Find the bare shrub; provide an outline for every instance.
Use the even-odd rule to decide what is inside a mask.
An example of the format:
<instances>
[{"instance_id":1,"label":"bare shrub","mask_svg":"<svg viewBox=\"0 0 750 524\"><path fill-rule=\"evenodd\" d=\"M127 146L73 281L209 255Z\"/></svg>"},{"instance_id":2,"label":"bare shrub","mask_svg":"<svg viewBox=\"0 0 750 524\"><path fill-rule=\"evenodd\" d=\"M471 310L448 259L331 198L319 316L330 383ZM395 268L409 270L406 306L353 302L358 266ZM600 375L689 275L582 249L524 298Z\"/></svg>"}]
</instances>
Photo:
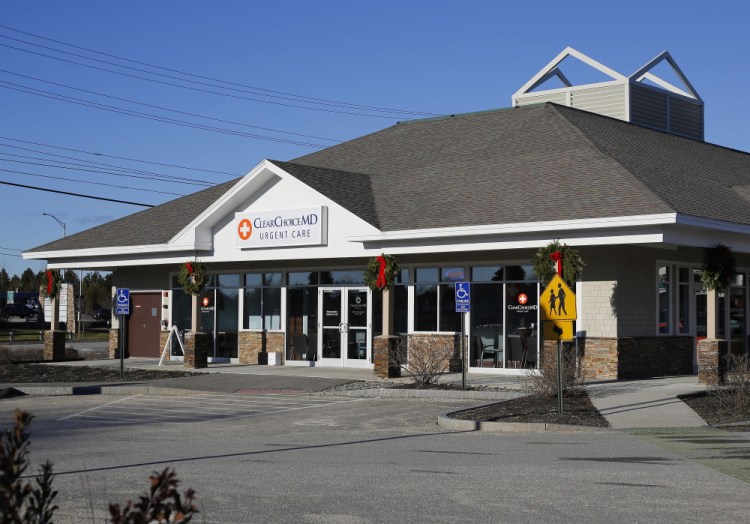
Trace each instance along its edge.
<instances>
[{"instance_id":1,"label":"bare shrub","mask_svg":"<svg viewBox=\"0 0 750 524\"><path fill-rule=\"evenodd\" d=\"M526 371L523 378L524 388L531 393L539 396L548 397L556 396L558 392L557 359L556 349L543 351L539 369ZM563 344L562 365L563 394L579 394L583 388L583 377L581 361L577 356L575 346L568 344Z\"/></svg>"},{"instance_id":2,"label":"bare shrub","mask_svg":"<svg viewBox=\"0 0 750 524\"><path fill-rule=\"evenodd\" d=\"M717 411L723 418L735 420L744 420L750 418L750 358L746 355L732 355L727 356L726 363L726 370L722 380L718 373L714 374L717 378L708 385L708 394L715 406Z\"/></svg>"},{"instance_id":3,"label":"bare shrub","mask_svg":"<svg viewBox=\"0 0 750 524\"><path fill-rule=\"evenodd\" d=\"M402 339L396 352L390 356L390 364L401 368L404 373L411 379L418 388L424 388L437 383L441 375L449 371L451 359L454 353L454 342L452 338L444 337L424 337L417 336Z\"/></svg>"}]
</instances>

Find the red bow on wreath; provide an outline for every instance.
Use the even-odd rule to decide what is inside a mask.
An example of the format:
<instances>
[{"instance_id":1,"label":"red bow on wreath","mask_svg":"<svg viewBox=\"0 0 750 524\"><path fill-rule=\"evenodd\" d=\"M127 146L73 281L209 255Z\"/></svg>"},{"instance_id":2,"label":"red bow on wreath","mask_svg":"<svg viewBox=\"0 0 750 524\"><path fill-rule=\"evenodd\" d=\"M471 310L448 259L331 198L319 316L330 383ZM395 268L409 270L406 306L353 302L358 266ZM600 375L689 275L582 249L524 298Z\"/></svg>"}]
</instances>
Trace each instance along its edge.
<instances>
[{"instance_id":1,"label":"red bow on wreath","mask_svg":"<svg viewBox=\"0 0 750 524\"><path fill-rule=\"evenodd\" d=\"M47 295L51 295L52 293L54 281L53 275L51 270L47 270L46 274L47 278Z\"/></svg>"},{"instance_id":2,"label":"red bow on wreath","mask_svg":"<svg viewBox=\"0 0 750 524\"><path fill-rule=\"evenodd\" d=\"M549 255L550 259L556 262L556 268L557 274L561 276L562 274L562 264L563 256L561 252L557 251L556 251Z\"/></svg>"},{"instance_id":3,"label":"red bow on wreath","mask_svg":"<svg viewBox=\"0 0 750 524\"><path fill-rule=\"evenodd\" d=\"M186 268L189 274L192 274L194 271L192 264L190 262L186 262Z\"/></svg>"},{"instance_id":4,"label":"red bow on wreath","mask_svg":"<svg viewBox=\"0 0 750 524\"><path fill-rule=\"evenodd\" d=\"M386 259L382 256L378 256L377 261L379 264L379 270L376 284L378 289L382 289L386 287L387 281L385 272L386 268Z\"/></svg>"}]
</instances>

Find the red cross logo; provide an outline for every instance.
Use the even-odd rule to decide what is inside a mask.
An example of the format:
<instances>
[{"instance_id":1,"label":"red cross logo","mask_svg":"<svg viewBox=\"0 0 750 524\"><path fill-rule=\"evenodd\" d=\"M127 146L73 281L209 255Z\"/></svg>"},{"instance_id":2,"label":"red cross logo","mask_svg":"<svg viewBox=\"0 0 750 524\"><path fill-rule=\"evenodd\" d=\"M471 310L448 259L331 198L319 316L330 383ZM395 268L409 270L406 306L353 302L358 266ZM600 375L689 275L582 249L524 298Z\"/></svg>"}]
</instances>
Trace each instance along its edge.
<instances>
[{"instance_id":1,"label":"red cross logo","mask_svg":"<svg viewBox=\"0 0 750 524\"><path fill-rule=\"evenodd\" d=\"M244 240L248 240L252 234L252 225L249 219L245 218L239 222L237 231L240 239Z\"/></svg>"},{"instance_id":2,"label":"red cross logo","mask_svg":"<svg viewBox=\"0 0 750 524\"><path fill-rule=\"evenodd\" d=\"M518 300L519 304L523 305L527 303L528 299L527 295L525 293L521 293L520 295L519 293Z\"/></svg>"},{"instance_id":3,"label":"red cross logo","mask_svg":"<svg viewBox=\"0 0 750 524\"><path fill-rule=\"evenodd\" d=\"M208 307L210 303L209 297L204 297L202 300L202 304L204 307Z\"/></svg>"}]
</instances>

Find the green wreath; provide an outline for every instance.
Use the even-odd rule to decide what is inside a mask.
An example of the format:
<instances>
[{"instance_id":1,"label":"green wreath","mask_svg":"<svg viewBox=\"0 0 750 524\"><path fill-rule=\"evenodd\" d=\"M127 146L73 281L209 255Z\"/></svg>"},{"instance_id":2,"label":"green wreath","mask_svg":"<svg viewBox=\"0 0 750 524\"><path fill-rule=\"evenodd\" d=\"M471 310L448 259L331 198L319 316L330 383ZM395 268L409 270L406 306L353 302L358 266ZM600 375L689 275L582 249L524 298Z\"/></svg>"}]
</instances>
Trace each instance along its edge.
<instances>
[{"instance_id":1,"label":"green wreath","mask_svg":"<svg viewBox=\"0 0 750 524\"><path fill-rule=\"evenodd\" d=\"M48 269L45 273L46 282L43 282L41 286L40 293L43 297L47 297L51 300L56 300L60 295L63 279L61 273L58 269Z\"/></svg>"},{"instance_id":2,"label":"green wreath","mask_svg":"<svg viewBox=\"0 0 750 524\"><path fill-rule=\"evenodd\" d=\"M557 272L556 267L556 261L560 261L562 268L561 277L570 288L573 288L585 265L578 251L565 244L561 244L557 239L546 246L538 250L535 256L534 263L534 270L538 278L541 282L542 286L546 286Z\"/></svg>"},{"instance_id":3,"label":"green wreath","mask_svg":"<svg viewBox=\"0 0 750 524\"><path fill-rule=\"evenodd\" d=\"M394 284L396 276L400 273L393 256L382 254L380 256L371 258L368 263L368 266L365 275L365 284L373 291L381 291L385 288Z\"/></svg>"},{"instance_id":4,"label":"green wreath","mask_svg":"<svg viewBox=\"0 0 750 524\"><path fill-rule=\"evenodd\" d=\"M197 295L201 293L207 284L208 280L207 272L205 266L200 262L195 260L193 261L187 261L181 266L178 281L186 293L192 295Z\"/></svg>"},{"instance_id":5,"label":"green wreath","mask_svg":"<svg viewBox=\"0 0 750 524\"><path fill-rule=\"evenodd\" d=\"M706 248L704 251L704 262L700 273L702 282L707 290L723 290L729 287L733 281L736 275L736 268L735 259L731 249L727 246L721 243L712 248Z\"/></svg>"}]
</instances>

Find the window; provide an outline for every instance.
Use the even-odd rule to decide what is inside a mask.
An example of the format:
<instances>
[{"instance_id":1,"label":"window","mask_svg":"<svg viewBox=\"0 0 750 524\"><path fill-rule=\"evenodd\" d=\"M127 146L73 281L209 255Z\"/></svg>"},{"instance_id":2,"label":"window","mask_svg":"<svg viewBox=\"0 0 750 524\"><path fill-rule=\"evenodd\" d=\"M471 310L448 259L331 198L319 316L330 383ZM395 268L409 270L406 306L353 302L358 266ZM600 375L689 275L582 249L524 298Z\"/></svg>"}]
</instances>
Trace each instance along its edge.
<instances>
[{"instance_id":1,"label":"window","mask_svg":"<svg viewBox=\"0 0 750 524\"><path fill-rule=\"evenodd\" d=\"M281 329L281 272L273 273L250 273L245 275L244 304L244 312L243 329L255 329L276 330Z\"/></svg>"},{"instance_id":2,"label":"window","mask_svg":"<svg viewBox=\"0 0 750 524\"><path fill-rule=\"evenodd\" d=\"M669 334L671 330L670 285L670 266L659 266L658 271L658 334Z\"/></svg>"},{"instance_id":3,"label":"window","mask_svg":"<svg viewBox=\"0 0 750 524\"><path fill-rule=\"evenodd\" d=\"M455 299L454 282L465 280L465 272L463 268L416 268L415 273L415 293L414 326L415 331L432 331L455 332L460 330L460 314L455 312Z\"/></svg>"}]
</instances>

